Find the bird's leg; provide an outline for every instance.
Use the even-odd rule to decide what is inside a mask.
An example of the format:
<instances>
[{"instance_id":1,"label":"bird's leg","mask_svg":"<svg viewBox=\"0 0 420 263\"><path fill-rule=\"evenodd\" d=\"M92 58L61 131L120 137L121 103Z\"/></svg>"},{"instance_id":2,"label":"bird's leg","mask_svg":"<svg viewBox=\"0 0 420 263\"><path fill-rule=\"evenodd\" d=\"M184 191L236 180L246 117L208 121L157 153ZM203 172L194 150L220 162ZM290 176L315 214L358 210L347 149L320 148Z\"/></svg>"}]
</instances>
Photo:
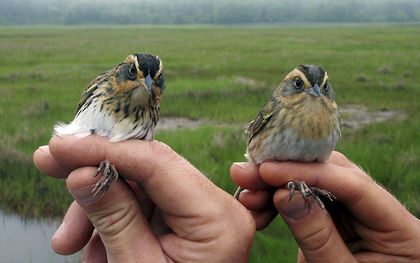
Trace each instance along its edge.
<instances>
[{"instance_id":1,"label":"bird's leg","mask_svg":"<svg viewBox=\"0 0 420 263\"><path fill-rule=\"evenodd\" d=\"M326 190L315 187L310 187L311 192L318 196L322 196L327 198L332 202L337 199L335 195L330 192Z\"/></svg>"},{"instance_id":2,"label":"bird's leg","mask_svg":"<svg viewBox=\"0 0 420 263\"><path fill-rule=\"evenodd\" d=\"M305 206L307 203L307 196L312 196L312 192L308 186L302 181L292 181L287 183L287 186L290 191L289 196L289 202L292 198L295 190L300 192L301 195L305 201Z\"/></svg>"},{"instance_id":3,"label":"bird's leg","mask_svg":"<svg viewBox=\"0 0 420 263\"><path fill-rule=\"evenodd\" d=\"M316 202L317 202L325 213L328 214L327 210L324 204L320 198L320 195L327 198L331 201L335 201L333 200L337 199L331 192L315 187L308 187L305 182L301 181L292 181L287 183L287 186L290 191L289 196L289 200L292 198L295 190L300 192L301 196L305 199L305 205L307 201L307 196L311 196L312 198L312 206L316 200Z\"/></svg>"},{"instance_id":4,"label":"bird's leg","mask_svg":"<svg viewBox=\"0 0 420 263\"><path fill-rule=\"evenodd\" d=\"M95 178L101 171L103 171L103 175L99 181L96 184L92 191L94 193L93 197L95 197L101 192L106 192L108 189L112 181L117 179L118 177L118 172L115 167L115 166L111 164L109 160L106 160L101 162L97 170L94 175Z\"/></svg>"},{"instance_id":5,"label":"bird's leg","mask_svg":"<svg viewBox=\"0 0 420 263\"><path fill-rule=\"evenodd\" d=\"M322 196L329 199L332 202L337 199L334 194L326 190L315 187L310 187L310 189L312 192L312 198L313 198L312 202L313 204L315 199L325 213L326 214L328 214L327 210L324 204L320 198L320 196Z\"/></svg>"},{"instance_id":6,"label":"bird's leg","mask_svg":"<svg viewBox=\"0 0 420 263\"><path fill-rule=\"evenodd\" d=\"M295 183L291 181L292 182L288 182L287 185L288 189L290 190L288 202L289 201L292 199L294 192L294 191L296 188L296 187Z\"/></svg>"}]
</instances>

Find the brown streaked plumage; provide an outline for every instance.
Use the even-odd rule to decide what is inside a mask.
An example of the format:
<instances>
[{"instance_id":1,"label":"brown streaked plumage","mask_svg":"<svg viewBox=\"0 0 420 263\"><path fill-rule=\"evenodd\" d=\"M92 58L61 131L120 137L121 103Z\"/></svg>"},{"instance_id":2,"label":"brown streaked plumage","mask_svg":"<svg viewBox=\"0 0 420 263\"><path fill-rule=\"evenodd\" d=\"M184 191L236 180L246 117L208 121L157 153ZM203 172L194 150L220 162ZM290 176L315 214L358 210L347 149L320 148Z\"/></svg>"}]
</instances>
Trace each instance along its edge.
<instances>
[{"instance_id":1,"label":"brown streaked plumage","mask_svg":"<svg viewBox=\"0 0 420 263\"><path fill-rule=\"evenodd\" d=\"M70 124L59 123L54 128L54 135L70 134L82 137L92 134L109 137L109 141L116 142L132 138L144 140L153 140L154 130L159 118L160 101L164 88L163 65L159 57L144 53L137 53L128 56L124 61L111 69L100 74L90 82L79 101L75 118ZM118 174L114 166L107 161L100 163L96 176L102 169L104 174L93 190L96 197L100 192L105 193L113 179L117 178Z\"/></svg>"},{"instance_id":2,"label":"brown streaked plumage","mask_svg":"<svg viewBox=\"0 0 420 263\"><path fill-rule=\"evenodd\" d=\"M248 160L258 164L268 161L297 161L308 162L317 161L322 162L327 160L334 148L336 143L341 135L341 125L342 121L335 102L332 87L329 83L327 74L321 67L310 65L300 65L288 74L275 90L272 97L263 107L252 122L248 124L246 131L248 135L247 150L246 156ZM325 207L319 198L318 193L331 199L333 194L317 188L310 188L303 182L290 182L291 197L295 189L300 191L303 197L311 195L326 212ZM239 188L234 197L238 198L243 189Z\"/></svg>"}]
</instances>

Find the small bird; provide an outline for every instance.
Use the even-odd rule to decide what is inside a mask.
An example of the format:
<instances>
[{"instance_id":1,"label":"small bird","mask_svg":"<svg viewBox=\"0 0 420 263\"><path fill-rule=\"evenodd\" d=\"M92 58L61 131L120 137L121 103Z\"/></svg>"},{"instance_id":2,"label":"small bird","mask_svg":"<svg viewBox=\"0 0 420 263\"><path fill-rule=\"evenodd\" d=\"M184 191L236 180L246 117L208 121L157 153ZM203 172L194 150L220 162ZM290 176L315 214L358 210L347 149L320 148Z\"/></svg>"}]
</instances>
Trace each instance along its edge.
<instances>
[{"instance_id":1,"label":"small bird","mask_svg":"<svg viewBox=\"0 0 420 263\"><path fill-rule=\"evenodd\" d=\"M111 69L100 74L90 82L80 99L74 120L69 124L59 123L55 125L53 135L74 135L78 137L84 137L93 134L108 137L110 142L116 142L132 138L149 141L153 140L155 127L159 119L160 101L164 88L163 64L159 57L144 53L136 53L130 55L121 63ZM105 193L112 181L118 179L118 172L108 159L100 163L98 170L94 173L95 178L103 169L103 175L92 190L94 197L101 193Z\"/></svg>"},{"instance_id":2,"label":"small bird","mask_svg":"<svg viewBox=\"0 0 420 263\"><path fill-rule=\"evenodd\" d=\"M246 131L248 135L247 150L245 156L249 161L260 164L266 161L289 161L312 162L323 162L328 159L341 135L342 120L335 101L333 89L328 80L327 72L320 67L313 65L300 65L288 74L275 90L272 97L263 107L252 122L248 124ZM295 181L286 184L290 190L289 201L292 197L295 190L299 191L306 202L308 196L312 196L312 205L316 201L326 213L325 207L318 195L324 196L332 201L335 196L330 192L314 187L308 187L305 182ZM238 199L242 188L238 188L234 198Z\"/></svg>"}]
</instances>

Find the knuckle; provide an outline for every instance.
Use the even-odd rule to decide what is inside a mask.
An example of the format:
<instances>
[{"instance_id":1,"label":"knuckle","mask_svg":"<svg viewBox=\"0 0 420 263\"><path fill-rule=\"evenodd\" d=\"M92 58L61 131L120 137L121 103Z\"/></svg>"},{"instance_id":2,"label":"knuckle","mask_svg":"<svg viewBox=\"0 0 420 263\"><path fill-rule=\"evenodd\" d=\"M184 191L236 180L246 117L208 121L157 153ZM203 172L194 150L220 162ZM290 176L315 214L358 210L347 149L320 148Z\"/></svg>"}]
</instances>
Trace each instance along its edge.
<instances>
[{"instance_id":1,"label":"knuckle","mask_svg":"<svg viewBox=\"0 0 420 263\"><path fill-rule=\"evenodd\" d=\"M155 140L150 142L152 148L156 154L165 154L172 153L173 151L171 147L164 143L159 141L158 141Z\"/></svg>"},{"instance_id":2,"label":"knuckle","mask_svg":"<svg viewBox=\"0 0 420 263\"><path fill-rule=\"evenodd\" d=\"M343 166L349 167L352 166L352 162L342 153L337 151L333 151L329 160L330 162L338 165Z\"/></svg>"},{"instance_id":3,"label":"knuckle","mask_svg":"<svg viewBox=\"0 0 420 263\"><path fill-rule=\"evenodd\" d=\"M171 161L181 159L181 157L168 145L162 142L158 141L152 141L151 143L150 141L150 146L153 158L153 160L160 160Z\"/></svg>"},{"instance_id":4,"label":"knuckle","mask_svg":"<svg viewBox=\"0 0 420 263\"><path fill-rule=\"evenodd\" d=\"M353 168L354 173L356 177L361 179L362 180L367 184L369 184L374 183L374 182L373 178L366 173L360 166L356 166L358 167Z\"/></svg>"},{"instance_id":5,"label":"knuckle","mask_svg":"<svg viewBox=\"0 0 420 263\"><path fill-rule=\"evenodd\" d=\"M127 233L127 227L133 225L132 223L135 219L137 210L135 206L136 204L132 202L127 202L123 205L109 206L108 208L99 210L95 212L91 213L90 217L98 231L100 233L105 237L106 237L107 241L118 240L122 238L121 234Z\"/></svg>"},{"instance_id":6,"label":"knuckle","mask_svg":"<svg viewBox=\"0 0 420 263\"><path fill-rule=\"evenodd\" d=\"M158 172L166 171L175 165L176 168L180 163L182 163L186 161L179 155L169 146L163 142L155 141L150 141L149 144L149 149L150 153L149 160L149 176L154 176Z\"/></svg>"},{"instance_id":7,"label":"knuckle","mask_svg":"<svg viewBox=\"0 0 420 263\"><path fill-rule=\"evenodd\" d=\"M337 151L334 151L334 153L335 157L341 161L345 161L350 162L346 156L342 153Z\"/></svg>"},{"instance_id":8,"label":"knuckle","mask_svg":"<svg viewBox=\"0 0 420 263\"><path fill-rule=\"evenodd\" d=\"M354 177L349 188L345 189L346 195L349 196L349 201L347 205L348 207L352 207L359 203L362 199L365 193L372 190L376 187L376 184L374 180L365 172L359 167L354 167L356 168L348 168L350 171L351 176Z\"/></svg>"},{"instance_id":9,"label":"knuckle","mask_svg":"<svg viewBox=\"0 0 420 263\"><path fill-rule=\"evenodd\" d=\"M160 158L175 155L175 153L171 147L164 143L159 141L151 141L150 144L150 148L151 152L155 158Z\"/></svg>"},{"instance_id":10,"label":"knuckle","mask_svg":"<svg viewBox=\"0 0 420 263\"><path fill-rule=\"evenodd\" d=\"M306 251L316 251L318 252L328 248L327 247L327 246L332 236L332 231L331 227L328 227L320 226L320 228L314 228L308 229L308 231L302 235L300 239L299 244L302 249Z\"/></svg>"}]
</instances>

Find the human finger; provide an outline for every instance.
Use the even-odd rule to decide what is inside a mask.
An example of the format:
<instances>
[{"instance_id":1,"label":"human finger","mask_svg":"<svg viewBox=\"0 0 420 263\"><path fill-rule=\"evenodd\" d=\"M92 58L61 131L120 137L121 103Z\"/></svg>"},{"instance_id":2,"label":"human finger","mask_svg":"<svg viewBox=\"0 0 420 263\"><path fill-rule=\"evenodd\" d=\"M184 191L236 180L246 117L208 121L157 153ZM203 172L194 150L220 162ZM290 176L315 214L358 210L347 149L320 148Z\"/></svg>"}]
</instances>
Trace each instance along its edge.
<instances>
[{"instance_id":1,"label":"human finger","mask_svg":"<svg viewBox=\"0 0 420 263\"><path fill-rule=\"evenodd\" d=\"M66 181L69 191L83 210L98 232L100 237L107 252L108 261L115 262L128 262L136 260L142 261L148 259L153 259L157 262L166 258L156 238L149 227L147 220L143 215L140 207L135 196L124 180L119 180L113 183L103 197L97 200L87 199L85 197L91 194L92 186L100 179L92 176L96 172L97 167L84 167L78 168L71 172ZM139 254L139 250L146 251Z\"/></svg>"},{"instance_id":2,"label":"human finger","mask_svg":"<svg viewBox=\"0 0 420 263\"><path fill-rule=\"evenodd\" d=\"M265 190L254 191L250 190L244 190L241 194L241 203L249 210L257 211L262 210L264 210L273 206L272 201L273 191Z\"/></svg>"},{"instance_id":3,"label":"human finger","mask_svg":"<svg viewBox=\"0 0 420 263\"><path fill-rule=\"evenodd\" d=\"M95 230L92 235L89 241L83 250L82 262L97 263L101 263L108 262L107 260L107 256L105 247L97 231Z\"/></svg>"},{"instance_id":4,"label":"human finger","mask_svg":"<svg viewBox=\"0 0 420 263\"><path fill-rule=\"evenodd\" d=\"M49 176L57 178L65 178L70 172L70 170L63 166L54 159L49 150L49 147L44 145L40 147L34 152L33 156L33 160L35 165L40 171Z\"/></svg>"},{"instance_id":5,"label":"human finger","mask_svg":"<svg viewBox=\"0 0 420 263\"><path fill-rule=\"evenodd\" d=\"M211 212L212 204L201 205L216 192L221 195L227 194L217 187L187 161L172 150L169 146L157 141L129 140L117 143L109 142L107 138L96 136L90 136L80 139L73 136L56 136L50 140L50 150L55 159L62 165L70 169L97 164L106 159L110 161L124 178L140 183L154 203L166 212L180 216L195 214L199 211L206 214Z\"/></svg>"},{"instance_id":6,"label":"human finger","mask_svg":"<svg viewBox=\"0 0 420 263\"><path fill-rule=\"evenodd\" d=\"M52 247L55 252L62 255L69 255L75 253L83 248L87 243L92 235L93 227L91 223L82 208L74 201L70 206L67 211L62 223L57 230L54 235L51 242Z\"/></svg>"},{"instance_id":7,"label":"human finger","mask_svg":"<svg viewBox=\"0 0 420 263\"><path fill-rule=\"evenodd\" d=\"M315 186L330 191L337 197L337 201L341 203L356 217L365 224L373 227L377 229L398 229L401 225L401 220L413 220L413 216L402 206L400 202L384 189L373 181L371 177L358 168L351 168L340 166L330 163L308 163L286 162L268 162L260 165L260 174L262 179L273 186L282 186L290 181L304 181L309 186ZM387 217L390 220L380 220Z\"/></svg>"},{"instance_id":8,"label":"human finger","mask_svg":"<svg viewBox=\"0 0 420 263\"><path fill-rule=\"evenodd\" d=\"M166 224L171 227L172 233L159 236L160 246L171 258L182 260L194 258L205 260L210 258L214 261L226 261L234 255L238 261L248 259L251 242L255 232L255 223L248 211L231 196L216 186L187 161L172 150L169 146L157 141L128 140L116 143L109 142L106 138L98 136L90 136L80 139L73 136L61 136L52 138L49 145L52 154L59 163L74 170L67 179L68 187L74 172L85 169L91 169L87 178L91 179L96 167L91 167L106 159L114 164L122 178L139 183L150 198L161 210ZM103 197L96 202L101 208L101 202L108 200L123 183L123 180L114 181ZM100 230L87 211L88 216L100 234ZM230 253L215 254L221 249L228 250ZM100 235L106 248L107 241ZM126 203L128 199L126 198L118 203ZM203 251L203 242L208 244ZM82 199L92 193L83 194ZM84 178L80 175L73 178ZM142 237L146 235L136 235ZM145 251L145 247L140 250Z\"/></svg>"},{"instance_id":9,"label":"human finger","mask_svg":"<svg viewBox=\"0 0 420 263\"><path fill-rule=\"evenodd\" d=\"M259 211L250 211L253 217L256 224L256 230L261 230L267 227L274 219L277 216L278 212L274 207L268 209Z\"/></svg>"},{"instance_id":10,"label":"human finger","mask_svg":"<svg viewBox=\"0 0 420 263\"><path fill-rule=\"evenodd\" d=\"M344 167L351 168L357 168L358 166L352 162L343 154L337 151L333 151L330 156L327 162L330 163Z\"/></svg>"},{"instance_id":11,"label":"human finger","mask_svg":"<svg viewBox=\"0 0 420 263\"><path fill-rule=\"evenodd\" d=\"M312 205L304 199L299 196L295 196L289 201L289 189L279 189L274 195L273 200L276 207L283 219L289 227L305 257L308 262L336 262L338 258L343 262L355 262L354 258L342 239L330 217L326 215L320 207L316 205Z\"/></svg>"},{"instance_id":12,"label":"human finger","mask_svg":"<svg viewBox=\"0 0 420 263\"><path fill-rule=\"evenodd\" d=\"M237 185L245 189L258 190L270 188L270 186L262 180L259 175L259 166L251 162L237 162L232 164L230 171L231 178Z\"/></svg>"},{"instance_id":13,"label":"human finger","mask_svg":"<svg viewBox=\"0 0 420 263\"><path fill-rule=\"evenodd\" d=\"M241 194L240 202L250 211L255 221L256 225L256 229L259 230L263 229L268 226L278 213L273 205L272 201L273 195L273 191L267 190L251 191L253 190L244 190Z\"/></svg>"}]
</instances>

